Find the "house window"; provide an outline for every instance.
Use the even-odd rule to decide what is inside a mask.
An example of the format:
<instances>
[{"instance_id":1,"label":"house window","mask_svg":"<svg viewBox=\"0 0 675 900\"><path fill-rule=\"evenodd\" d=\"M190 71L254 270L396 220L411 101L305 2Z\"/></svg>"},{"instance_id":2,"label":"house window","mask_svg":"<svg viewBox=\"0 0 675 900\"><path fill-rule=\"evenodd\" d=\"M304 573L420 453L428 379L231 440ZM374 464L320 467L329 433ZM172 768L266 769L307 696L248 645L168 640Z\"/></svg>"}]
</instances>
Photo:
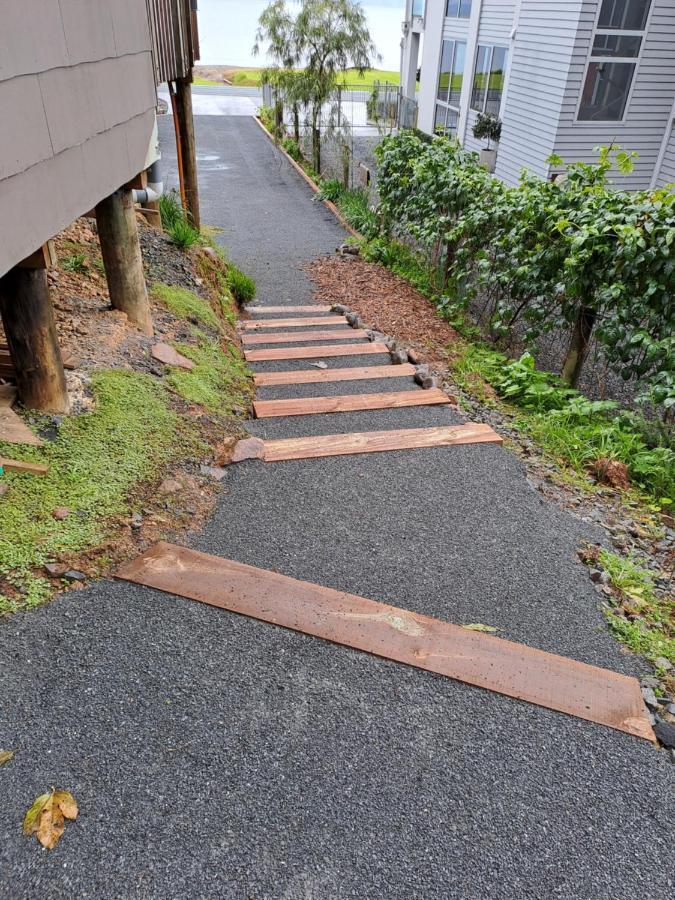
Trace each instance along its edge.
<instances>
[{"instance_id":1,"label":"house window","mask_svg":"<svg viewBox=\"0 0 675 900\"><path fill-rule=\"evenodd\" d=\"M418 17L423 18L425 15L425 4L426 0L413 0L412 9L412 17Z\"/></svg>"},{"instance_id":2,"label":"house window","mask_svg":"<svg viewBox=\"0 0 675 900\"><path fill-rule=\"evenodd\" d=\"M499 116L501 106L508 53L506 48L478 45L471 98L471 108L479 112L491 113L495 116Z\"/></svg>"},{"instance_id":3,"label":"house window","mask_svg":"<svg viewBox=\"0 0 675 900\"><path fill-rule=\"evenodd\" d=\"M442 47L441 62L438 84L435 129L436 133L453 136L456 134L460 108L460 101L465 67L466 43L457 41L443 41Z\"/></svg>"},{"instance_id":4,"label":"house window","mask_svg":"<svg viewBox=\"0 0 675 900\"><path fill-rule=\"evenodd\" d=\"M456 18L469 19L471 12L471 0L447 0L446 9L446 17L451 18Z\"/></svg>"},{"instance_id":5,"label":"house window","mask_svg":"<svg viewBox=\"0 0 675 900\"><path fill-rule=\"evenodd\" d=\"M578 121L608 122L623 121L641 50L650 7L651 0L603 0L600 10L583 87L578 115Z\"/></svg>"}]
</instances>

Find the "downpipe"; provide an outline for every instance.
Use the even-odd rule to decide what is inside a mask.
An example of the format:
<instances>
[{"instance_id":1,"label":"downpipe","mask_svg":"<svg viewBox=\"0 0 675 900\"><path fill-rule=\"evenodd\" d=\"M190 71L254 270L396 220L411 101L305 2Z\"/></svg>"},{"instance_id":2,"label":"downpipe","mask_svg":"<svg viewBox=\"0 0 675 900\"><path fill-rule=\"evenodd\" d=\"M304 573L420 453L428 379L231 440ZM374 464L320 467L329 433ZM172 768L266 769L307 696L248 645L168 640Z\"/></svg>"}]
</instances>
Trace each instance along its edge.
<instances>
[{"instance_id":1,"label":"downpipe","mask_svg":"<svg viewBox=\"0 0 675 900\"><path fill-rule=\"evenodd\" d=\"M145 189L135 189L132 191L134 203L138 203L143 206L149 203L157 202L164 193L164 187L162 179L160 164L160 159L156 159L151 165L147 171L148 175L148 182Z\"/></svg>"}]
</instances>

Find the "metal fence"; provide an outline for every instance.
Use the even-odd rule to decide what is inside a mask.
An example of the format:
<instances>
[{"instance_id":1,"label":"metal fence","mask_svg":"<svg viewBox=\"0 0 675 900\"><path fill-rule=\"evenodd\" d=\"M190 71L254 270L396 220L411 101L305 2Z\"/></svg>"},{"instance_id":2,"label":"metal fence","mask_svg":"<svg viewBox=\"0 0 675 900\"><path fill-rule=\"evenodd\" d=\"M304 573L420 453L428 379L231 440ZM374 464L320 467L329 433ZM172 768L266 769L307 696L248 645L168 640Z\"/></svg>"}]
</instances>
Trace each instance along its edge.
<instances>
[{"instance_id":1,"label":"metal fence","mask_svg":"<svg viewBox=\"0 0 675 900\"><path fill-rule=\"evenodd\" d=\"M319 111L316 123L321 143L321 175L328 178L337 178L350 187L360 187L375 191L377 183L374 150L384 135L392 133L399 127L415 127L417 103L402 96L400 87L386 83L376 84L371 88L365 88L361 85L341 85ZM286 131L293 136L296 126L296 112L300 148L307 159L312 160L312 109L302 105L295 110L269 85L263 85L263 105L273 107L280 101L284 106L283 118Z\"/></svg>"},{"instance_id":2,"label":"metal fence","mask_svg":"<svg viewBox=\"0 0 675 900\"><path fill-rule=\"evenodd\" d=\"M157 84L190 77L195 61L199 56L197 20L197 0L146 0L147 9L152 39L153 57Z\"/></svg>"}]
</instances>

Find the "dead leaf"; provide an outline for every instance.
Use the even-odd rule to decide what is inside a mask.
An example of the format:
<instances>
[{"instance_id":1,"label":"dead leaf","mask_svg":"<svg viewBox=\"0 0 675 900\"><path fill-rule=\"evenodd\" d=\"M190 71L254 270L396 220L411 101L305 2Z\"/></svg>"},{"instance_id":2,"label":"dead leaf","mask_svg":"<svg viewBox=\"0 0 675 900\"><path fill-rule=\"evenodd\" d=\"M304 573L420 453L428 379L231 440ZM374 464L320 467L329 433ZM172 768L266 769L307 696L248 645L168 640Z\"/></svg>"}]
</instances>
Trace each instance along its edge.
<instances>
[{"instance_id":1,"label":"dead leaf","mask_svg":"<svg viewBox=\"0 0 675 900\"><path fill-rule=\"evenodd\" d=\"M473 631L477 632L488 633L495 633L499 630L495 627L494 627L479 623L470 624L462 625L464 629Z\"/></svg>"},{"instance_id":2,"label":"dead leaf","mask_svg":"<svg viewBox=\"0 0 675 900\"><path fill-rule=\"evenodd\" d=\"M4 765L12 759L15 754L15 751L8 751L0 750L0 766Z\"/></svg>"},{"instance_id":3,"label":"dead leaf","mask_svg":"<svg viewBox=\"0 0 675 900\"><path fill-rule=\"evenodd\" d=\"M77 818L78 812L78 806L72 795L67 791L51 789L52 791L39 796L25 815L23 825L23 833L28 836L35 834L39 842L47 849L53 849L61 838L65 825L65 819L73 820Z\"/></svg>"}]
</instances>

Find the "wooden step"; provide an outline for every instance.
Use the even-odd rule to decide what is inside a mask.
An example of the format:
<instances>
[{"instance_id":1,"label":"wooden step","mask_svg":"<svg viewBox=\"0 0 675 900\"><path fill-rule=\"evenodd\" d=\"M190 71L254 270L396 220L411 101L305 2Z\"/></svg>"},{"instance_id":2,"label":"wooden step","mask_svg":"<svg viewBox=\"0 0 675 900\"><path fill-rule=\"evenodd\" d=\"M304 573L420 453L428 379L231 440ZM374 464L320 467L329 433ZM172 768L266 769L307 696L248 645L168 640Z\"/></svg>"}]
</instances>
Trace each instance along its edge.
<instances>
[{"instance_id":1,"label":"wooden step","mask_svg":"<svg viewBox=\"0 0 675 900\"><path fill-rule=\"evenodd\" d=\"M276 334L252 334L246 333L241 336L242 343L247 346L251 345L271 343L298 343L319 341L367 339L365 330L348 328L343 330L321 331L305 331Z\"/></svg>"},{"instance_id":2,"label":"wooden step","mask_svg":"<svg viewBox=\"0 0 675 900\"><path fill-rule=\"evenodd\" d=\"M287 306L271 305L266 305L250 306L246 307L246 311L250 313L322 313L331 313L331 307L327 305L309 305L291 305Z\"/></svg>"},{"instance_id":3,"label":"wooden step","mask_svg":"<svg viewBox=\"0 0 675 900\"><path fill-rule=\"evenodd\" d=\"M243 353L247 361L264 361L302 359L325 358L344 356L388 354L388 349L385 344L368 342L361 344L343 344L301 348L295 347L270 348L254 350L247 350Z\"/></svg>"},{"instance_id":4,"label":"wooden step","mask_svg":"<svg viewBox=\"0 0 675 900\"><path fill-rule=\"evenodd\" d=\"M415 365L409 364L346 368L339 368L323 370L317 369L294 371L260 373L254 374L254 380L257 387L297 384L324 383L359 380L371 380L410 376L414 375L416 371Z\"/></svg>"},{"instance_id":5,"label":"wooden step","mask_svg":"<svg viewBox=\"0 0 675 900\"><path fill-rule=\"evenodd\" d=\"M447 404L451 401L441 389L424 390L417 388L411 391L316 397L257 401L253 403L254 412L257 418L264 418L278 416L295 416L315 414L401 408L406 407Z\"/></svg>"},{"instance_id":6,"label":"wooden step","mask_svg":"<svg viewBox=\"0 0 675 900\"><path fill-rule=\"evenodd\" d=\"M267 328L292 327L329 326L342 325L347 326L347 319L343 316L320 316L318 317L300 317L293 319L272 319L250 320L241 323L244 330L257 330Z\"/></svg>"},{"instance_id":7,"label":"wooden step","mask_svg":"<svg viewBox=\"0 0 675 900\"><path fill-rule=\"evenodd\" d=\"M117 578L176 595L443 676L523 701L593 722L654 742L655 738L637 679L523 645L370 599L174 545L159 543L117 571ZM509 708L505 706L500 712L508 729ZM372 677L382 677L381 668L373 667Z\"/></svg>"}]
</instances>

